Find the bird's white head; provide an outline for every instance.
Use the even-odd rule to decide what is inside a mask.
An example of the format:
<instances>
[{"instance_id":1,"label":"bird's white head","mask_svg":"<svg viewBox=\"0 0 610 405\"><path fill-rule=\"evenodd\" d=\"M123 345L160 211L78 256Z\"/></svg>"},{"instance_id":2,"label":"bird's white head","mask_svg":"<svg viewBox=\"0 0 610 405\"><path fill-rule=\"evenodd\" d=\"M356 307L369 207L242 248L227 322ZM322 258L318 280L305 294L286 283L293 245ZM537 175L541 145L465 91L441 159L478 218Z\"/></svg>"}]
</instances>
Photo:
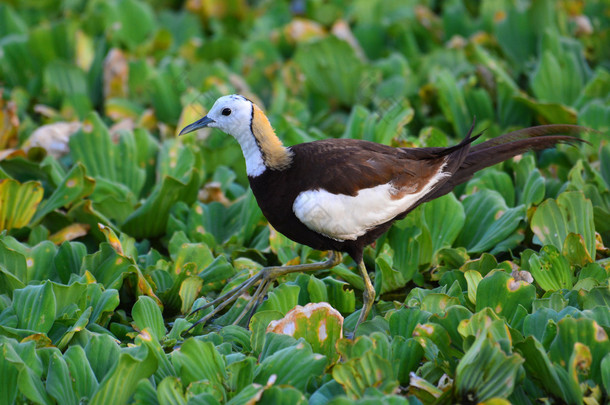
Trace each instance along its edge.
<instances>
[{"instance_id":1,"label":"bird's white head","mask_svg":"<svg viewBox=\"0 0 610 405\"><path fill-rule=\"evenodd\" d=\"M249 131L253 108L252 102L241 95L229 95L218 98L206 116L182 129L181 135L206 127L217 128L226 133L238 139Z\"/></svg>"},{"instance_id":2,"label":"bird's white head","mask_svg":"<svg viewBox=\"0 0 610 405\"><path fill-rule=\"evenodd\" d=\"M249 176L255 177L261 174L268 168L276 170L282 170L289 166L292 160L292 153L289 149L285 148L275 134L267 118L259 107L241 95L229 95L218 98L206 116L182 129L181 135L206 127L217 128L234 137L239 142L246 161L246 168Z\"/></svg>"}]
</instances>

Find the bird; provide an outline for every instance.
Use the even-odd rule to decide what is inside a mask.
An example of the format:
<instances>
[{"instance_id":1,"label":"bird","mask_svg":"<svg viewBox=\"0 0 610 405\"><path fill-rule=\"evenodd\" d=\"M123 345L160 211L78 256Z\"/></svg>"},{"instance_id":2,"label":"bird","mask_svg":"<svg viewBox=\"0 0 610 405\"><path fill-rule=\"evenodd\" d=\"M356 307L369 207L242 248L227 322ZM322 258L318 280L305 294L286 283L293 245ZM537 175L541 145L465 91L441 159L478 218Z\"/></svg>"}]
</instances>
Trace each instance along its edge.
<instances>
[{"instance_id":1,"label":"bird","mask_svg":"<svg viewBox=\"0 0 610 405\"><path fill-rule=\"evenodd\" d=\"M583 130L581 126L564 124L543 125L517 130L477 144L473 144L482 134L473 135L474 122L464 139L454 146L413 148L395 147L364 140L329 138L286 147L276 134L269 120L259 106L244 96L235 94L219 97L204 117L183 128L178 135L183 135L205 127L216 128L235 138L241 147L245 159L248 181L261 211L275 230L296 242L321 251L331 251L328 259L322 262L296 265L267 267L227 293L196 309L192 313L214 305L214 310L191 326L205 322L258 283L256 290L235 322L258 306L277 277L291 273L329 269L341 262L341 253L347 253L354 261L364 282L363 303L354 331L368 317L375 299L375 291L363 260L364 247L372 243L391 227L392 223L403 218L419 205L449 193L458 185L467 181L478 171L530 150L542 150L560 143L574 144L584 140L573 136Z\"/></svg>"}]
</instances>

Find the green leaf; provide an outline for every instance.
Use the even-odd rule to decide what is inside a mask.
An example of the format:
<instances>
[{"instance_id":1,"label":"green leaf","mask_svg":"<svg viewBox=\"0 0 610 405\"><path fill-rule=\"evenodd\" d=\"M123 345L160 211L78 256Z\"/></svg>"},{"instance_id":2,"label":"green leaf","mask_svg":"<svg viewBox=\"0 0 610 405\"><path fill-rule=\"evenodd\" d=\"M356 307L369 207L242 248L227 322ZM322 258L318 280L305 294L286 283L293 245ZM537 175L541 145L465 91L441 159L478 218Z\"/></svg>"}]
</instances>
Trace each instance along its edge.
<instances>
[{"instance_id":1,"label":"green leaf","mask_svg":"<svg viewBox=\"0 0 610 405\"><path fill-rule=\"evenodd\" d=\"M268 357L283 349L297 345L297 340L293 337L288 334L270 333L266 333L263 347L259 356L259 362L263 361Z\"/></svg>"},{"instance_id":2,"label":"green leaf","mask_svg":"<svg viewBox=\"0 0 610 405\"><path fill-rule=\"evenodd\" d=\"M390 336L401 336L407 339L411 338L415 329L418 325L427 323L428 319L430 318L431 314L416 308L403 308L391 314L389 320Z\"/></svg>"},{"instance_id":3,"label":"green leaf","mask_svg":"<svg viewBox=\"0 0 610 405\"><path fill-rule=\"evenodd\" d=\"M113 144L109 131L99 116L95 113L91 113L87 117L82 129L70 137L70 152L74 159L83 163L89 176L96 178L102 178L108 181L122 184L128 187L138 197L144 184L146 174L144 169L138 166L136 158L138 145L132 132L125 131L121 132L118 145Z\"/></svg>"},{"instance_id":4,"label":"green leaf","mask_svg":"<svg viewBox=\"0 0 610 405\"><path fill-rule=\"evenodd\" d=\"M530 311L532 303L536 296L535 287L523 281L517 281L510 275L502 271L496 271L483 278L478 284L476 296L476 310L479 311L487 307L491 309L497 314L505 318L511 325L514 320L520 306L524 307L528 311Z\"/></svg>"},{"instance_id":5,"label":"green leaf","mask_svg":"<svg viewBox=\"0 0 610 405\"><path fill-rule=\"evenodd\" d=\"M601 362L603 358L610 350L610 340L604 329L596 321L586 318L576 319L569 317L565 317L557 322L557 333L549 348L549 357L555 364L568 365L576 349L575 343L580 343L588 347L591 355L589 377L598 384L602 384L602 377Z\"/></svg>"},{"instance_id":6,"label":"green leaf","mask_svg":"<svg viewBox=\"0 0 610 405\"><path fill-rule=\"evenodd\" d=\"M464 96L463 86L459 85L455 77L447 68L442 68L438 71L434 71L430 80L435 86L438 92L439 104L444 115L453 126L454 133L460 136L465 136L469 129L471 124L471 117Z\"/></svg>"},{"instance_id":7,"label":"green leaf","mask_svg":"<svg viewBox=\"0 0 610 405\"><path fill-rule=\"evenodd\" d=\"M114 369L119 359L121 353L118 345L115 339L106 334L94 335L89 338L85 347L85 351L89 364L95 375L97 381L101 381L107 376L110 371Z\"/></svg>"},{"instance_id":8,"label":"green leaf","mask_svg":"<svg viewBox=\"0 0 610 405\"><path fill-rule=\"evenodd\" d=\"M17 380L18 382L19 371L8 358L9 356L9 351L14 354L14 350L8 341L4 341L0 343L0 372L3 382L7 385L0 392L0 403L5 404L14 404L18 391Z\"/></svg>"},{"instance_id":9,"label":"green leaf","mask_svg":"<svg viewBox=\"0 0 610 405\"><path fill-rule=\"evenodd\" d=\"M518 95L520 96L515 96L515 100L527 107L535 113L544 124L577 124L578 112L572 108L559 103L538 101L523 94Z\"/></svg>"},{"instance_id":10,"label":"green leaf","mask_svg":"<svg viewBox=\"0 0 610 405\"><path fill-rule=\"evenodd\" d=\"M511 61L519 66L523 66L535 53L536 49L536 33L535 24L532 23L532 16L529 10L516 7L508 7L508 10L497 10L500 12L506 13L500 21L493 21L492 27L499 44L505 53L506 52Z\"/></svg>"},{"instance_id":11,"label":"green leaf","mask_svg":"<svg viewBox=\"0 0 610 405\"><path fill-rule=\"evenodd\" d=\"M584 80L578 67L578 62L573 54L566 54L562 52L558 55L554 54L550 49L543 52L542 57L535 71L531 80L531 84L533 92L537 98L543 101L560 103L566 105L571 105L575 102L582 87Z\"/></svg>"},{"instance_id":12,"label":"green leaf","mask_svg":"<svg viewBox=\"0 0 610 405\"><path fill-rule=\"evenodd\" d=\"M527 337L524 341L516 344L515 347L525 360L524 367L529 377L541 383L541 387L547 392L569 403L578 403L582 401L582 393L578 390L574 390L571 386L562 384L556 369L547 354L546 350L539 341L532 337Z\"/></svg>"},{"instance_id":13,"label":"green leaf","mask_svg":"<svg viewBox=\"0 0 610 405\"><path fill-rule=\"evenodd\" d=\"M85 302L86 296L87 285L83 283L75 282L69 285L65 285L51 282L56 302L56 317L59 318L73 315L73 313L77 311L79 312L85 308L86 304Z\"/></svg>"},{"instance_id":14,"label":"green leaf","mask_svg":"<svg viewBox=\"0 0 610 405\"><path fill-rule=\"evenodd\" d=\"M341 104L351 107L357 101L359 88L356 84L361 83L364 78L365 66L358 58L348 43L334 36L329 36L323 39L313 42L300 44L294 57L295 60L302 70L306 79L309 88L323 96L337 99Z\"/></svg>"},{"instance_id":15,"label":"green leaf","mask_svg":"<svg viewBox=\"0 0 610 405\"><path fill-rule=\"evenodd\" d=\"M181 298L182 304L180 309L182 313L188 313L193 304L199 295L202 285L204 281L200 277L190 276L185 278L180 285L179 297Z\"/></svg>"},{"instance_id":16,"label":"green leaf","mask_svg":"<svg viewBox=\"0 0 610 405\"><path fill-rule=\"evenodd\" d=\"M115 366L100 383L98 389L91 399L90 404L126 404L135 391L139 381L149 377L153 374L157 367L157 361L153 353L144 346L140 346L130 349L124 349L119 356L118 361Z\"/></svg>"},{"instance_id":17,"label":"green leaf","mask_svg":"<svg viewBox=\"0 0 610 405\"><path fill-rule=\"evenodd\" d=\"M102 291L100 284L89 284L88 294L91 298L89 304L93 306L93 310L91 318L91 321L101 325L105 325L109 318L120 303L118 291L114 289L109 289Z\"/></svg>"},{"instance_id":18,"label":"green leaf","mask_svg":"<svg viewBox=\"0 0 610 405\"><path fill-rule=\"evenodd\" d=\"M163 144L158 157L158 175L163 176L170 176L181 181L186 181L190 170L194 167L200 168L201 166L196 150L189 146L181 143L177 140L168 140Z\"/></svg>"},{"instance_id":19,"label":"green leaf","mask_svg":"<svg viewBox=\"0 0 610 405\"><path fill-rule=\"evenodd\" d=\"M100 283L108 289L117 289L121 287L124 278L128 275L137 271L134 265L130 260L119 254L116 251L109 243L104 242L100 244L100 250L91 255L87 255L83 260L82 269L90 272L96 279Z\"/></svg>"},{"instance_id":20,"label":"green leaf","mask_svg":"<svg viewBox=\"0 0 610 405\"><path fill-rule=\"evenodd\" d=\"M589 256L594 257L595 253L595 230L593 220L593 209L591 201L585 198L583 194L579 192L565 192L560 194L557 200L549 199L544 202L538 207L531 220L531 228L542 244L547 244L552 245L559 249L563 248L564 242L569 233L574 233L582 236Z\"/></svg>"},{"instance_id":21,"label":"green leaf","mask_svg":"<svg viewBox=\"0 0 610 405\"><path fill-rule=\"evenodd\" d=\"M149 378L138 382L136 389L133 396L133 400L137 403L147 404L154 405L159 405L156 387L154 388Z\"/></svg>"},{"instance_id":22,"label":"green leaf","mask_svg":"<svg viewBox=\"0 0 610 405\"><path fill-rule=\"evenodd\" d=\"M252 384L241 390L237 395L227 402L227 405L246 405L250 404L254 401L256 402L262 395L263 390L265 389L263 385L257 384Z\"/></svg>"},{"instance_id":23,"label":"green leaf","mask_svg":"<svg viewBox=\"0 0 610 405\"><path fill-rule=\"evenodd\" d=\"M51 282L45 282L44 284L38 285L29 285L22 289L14 291L13 307L18 319L18 327L24 329L45 333L49 332L54 322L56 314L56 301Z\"/></svg>"},{"instance_id":24,"label":"green leaf","mask_svg":"<svg viewBox=\"0 0 610 405\"><path fill-rule=\"evenodd\" d=\"M297 306L300 287L296 285L282 284L270 291L266 301L261 305L257 311L277 311L285 315L291 310Z\"/></svg>"},{"instance_id":25,"label":"green leaf","mask_svg":"<svg viewBox=\"0 0 610 405\"><path fill-rule=\"evenodd\" d=\"M133 50L147 40L154 30L155 24L155 16L149 4L143 2L138 0L125 0L127 1L114 2L108 3L104 9L104 16L108 25L117 27L112 34L113 39Z\"/></svg>"},{"instance_id":26,"label":"green leaf","mask_svg":"<svg viewBox=\"0 0 610 405\"><path fill-rule=\"evenodd\" d=\"M338 382L334 380L330 380L319 388L310 396L309 401L309 405L325 405L334 398L345 394L345 390L343 388Z\"/></svg>"},{"instance_id":27,"label":"green leaf","mask_svg":"<svg viewBox=\"0 0 610 405\"><path fill-rule=\"evenodd\" d=\"M343 314L351 314L355 309L355 293L353 289L348 287L351 285L331 277L325 277L322 281L326 284L329 304Z\"/></svg>"},{"instance_id":28,"label":"green leaf","mask_svg":"<svg viewBox=\"0 0 610 405\"><path fill-rule=\"evenodd\" d=\"M459 398L466 400L470 397L476 397L479 403L493 398L507 398L514 390L518 370L524 359L517 354L507 355L487 337L486 333L481 333L460 361L456 370L455 389Z\"/></svg>"},{"instance_id":29,"label":"green leaf","mask_svg":"<svg viewBox=\"0 0 610 405\"><path fill-rule=\"evenodd\" d=\"M18 384L19 390L30 400L35 403L47 404L51 404L52 402L45 390L41 380L40 375L36 375L28 366L19 371Z\"/></svg>"},{"instance_id":30,"label":"green leaf","mask_svg":"<svg viewBox=\"0 0 610 405\"><path fill-rule=\"evenodd\" d=\"M571 289L573 284L572 281L573 273L567 260L554 245L546 245L541 250L539 255L534 253L530 256L529 261L530 272L540 287L546 291L555 291L563 289Z\"/></svg>"},{"instance_id":31,"label":"green leaf","mask_svg":"<svg viewBox=\"0 0 610 405\"><path fill-rule=\"evenodd\" d=\"M4 4L0 6L0 13L3 23L2 30L0 33L1 36L4 37L10 34L26 34L27 30L27 26L23 19L19 15L9 4Z\"/></svg>"},{"instance_id":32,"label":"green leaf","mask_svg":"<svg viewBox=\"0 0 610 405\"><path fill-rule=\"evenodd\" d=\"M461 233L456 242L460 246L465 246L469 252L478 253L489 250L512 235L518 227L520 221L525 218L525 207L521 205L514 208L508 208L503 198L498 192L486 189L480 191L465 198L463 202L466 214L466 222L471 225L464 228Z\"/></svg>"},{"instance_id":33,"label":"green leaf","mask_svg":"<svg viewBox=\"0 0 610 405\"><path fill-rule=\"evenodd\" d=\"M399 382L395 380L393 370L390 362L371 351L367 351L360 357L352 358L345 362L337 364L333 369L332 374L334 379L342 385L349 398L353 400L363 396L367 388L371 387L375 387L387 395L395 390Z\"/></svg>"},{"instance_id":34,"label":"green leaf","mask_svg":"<svg viewBox=\"0 0 610 405\"><path fill-rule=\"evenodd\" d=\"M53 258L56 252L56 247L52 242L45 240L30 248L29 248L24 245L14 245L14 247L24 253L28 267L28 280L35 280L56 279L53 269Z\"/></svg>"},{"instance_id":35,"label":"green leaf","mask_svg":"<svg viewBox=\"0 0 610 405\"><path fill-rule=\"evenodd\" d=\"M606 355L605 355L601 362L601 372L602 376L603 386L606 392L610 392L610 353Z\"/></svg>"},{"instance_id":36,"label":"green leaf","mask_svg":"<svg viewBox=\"0 0 610 405\"><path fill-rule=\"evenodd\" d=\"M434 314L443 314L446 310L448 308L455 305L459 305L459 299L455 297L452 297L446 294L436 293L432 293L425 296L421 304L421 310Z\"/></svg>"},{"instance_id":37,"label":"green leaf","mask_svg":"<svg viewBox=\"0 0 610 405\"><path fill-rule=\"evenodd\" d=\"M0 294L6 294L8 297L12 297L14 290L25 288L25 284L14 275L7 271L4 267L0 265ZM0 246L0 250L2 249Z\"/></svg>"},{"instance_id":38,"label":"green leaf","mask_svg":"<svg viewBox=\"0 0 610 405\"><path fill-rule=\"evenodd\" d=\"M59 247L53 261L59 277L63 283L68 283L72 274L80 275L81 263L87 252L85 245L79 242L72 242L64 241Z\"/></svg>"},{"instance_id":39,"label":"green leaf","mask_svg":"<svg viewBox=\"0 0 610 405\"><path fill-rule=\"evenodd\" d=\"M16 378L16 385L19 391L29 400L35 403L47 404L51 404L52 402L46 391L42 382L43 365L35 350L34 342L30 342L18 344L11 344L15 341L5 340L5 343L0 346L3 350L3 369L8 371L8 378ZM10 387L8 396L14 396L16 392L10 393ZM18 370L17 377L12 370Z\"/></svg>"},{"instance_id":40,"label":"green leaf","mask_svg":"<svg viewBox=\"0 0 610 405\"><path fill-rule=\"evenodd\" d=\"M178 233L175 233L170 242L170 253L174 261L174 272L179 273L187 263L192 263L196 265L194 271L198 273L202 271L214 262L214 257L211 251L207 246L195 243L184 243L180 244L179 248L174 248L173 243L174 239Z\"/></svg>"},{"instance_id":41,"label":"green leaf","mask_svg":"<svg viewBox=\"0 0 610 405\"><path fill-rule=\"evenodd\" d=\"M211 342L203 342L192 338L186 340L182 345L179 350L172 355L172 362L178 374L186 386L192 382L206 379L209 380L213 387L221 390L223 381L227 378L225 367L225 362Z\"/></svg>"},{"instance_id":42,"label":"green leaf","mask_svg":"<svg viewBox=\"0 0 610 405\"><path fill-rule=\"evenodd\" d=\"M455 367L456 358L461 354L451 346L451 339L449 334L445 328L439 324L430 322L430 323L417 325L413 333L413 337L422 347L425 353L425 357L435 362L448 362L453 367Z\"/></svg>"},{"instance_id":43,"label":"green leaf","mask_svg":"<svg viewBox=\"0 0 610 405\"><path fill-rule=\"evenodd\" d=\"M92 311L92 307L88 307L78 318L75 323L70 326L63 334L59 339L56 339L52 333L51 336L53 338L58 349L64 350L73 338L76 333L81 331L86 328L89 322Z\"/></svg>"},{"instance_id":44,"label":"green leaf","mask_svg":"<svg viewBox=\"0 0 610 405\"><path fill-rule=\"evenodd\" d=\"M593 309L597 307L607 308L610 304L610 290L605 286L596 286L585 292L584 294L579 294L578 299L579 305L584 309Z\"/></svg>"},{"instance_id":45,"label":"green leaf","mask_svg":"<svg viewBox=\"0 0 610 405\"><path fill-rule=\"evenodd\" d=\"M308 279L306 290L309 296L309 301L314 303L321 302L328 302L328 294L326 286L324 282L312 275ZM300 293L304 292L302 287Z\"/></svg>"},{"instance_id":46,"label":"green leaf","mask_svg":"<svg viewBox=\"0 0 610 405\"><path fill-rule=\"evenodd\" d=\"M72 380L72 386L74 391L79 398L85 397L90 398L97 389L99 384L88 360L85 351L81 346L73 345L67 349L64 355Z\"/></svg>"},{"instance_id":47,"label":"green leaf","mask_svg":"<svg viewBox=\"0 0 610 405\"><path fill-rule=\"evenodd\" d=\"M265 340L266 331L270 322L274 320L280 319L285 315L278 311L273 310L271 311L257 311L252 317L250 321L249 328L252 332L251 337L251 345L254 353L258 354L262 351Z\"/></svg>"},{"instance_id":48,"label":"green leaf","mask_svg":"<svg viewBox=\"0 0 610 405\"><path fill-rule=\"evenodd\" d=\"M375 260L376 269L375 284L375 289L376 295L384 294L384 293L397 290L405 286L408 281L401 272L392 268L393 261L392 260L392 256L385 251L381 251Z\"/></svg>"},{"instance_id":49,"label":"green leaf","mask_svg":"<svg viewBox=\"0 0 610 405\"><path fill-rule=\"evenodd\" d=\"M146 90L148 94L148 98L152 101L156 115L164 122L170 123L174 126L180 117L181 107L180 97L184 92L186 85L180 80L184 74L184 67L175 62L173 65L166 65L154 72L146 83Z\"/></svg>"},{"instance_id":50,"label":"green leaf","mask_svg":"<svg viewBox=\"0 0 610 405\"><path fill-rule=\"evenodd\" d=\"M52 60L46 66L43 73L44 89L51 101L56 104L62 104L74 112L79 118L83 118L91 109L91 105L88 96L88 91L86 77L83 71L79 68L65 61L59 60Z\"/></svg>"},{"instance_id":51,"label":"green leaf","mask_svg":"<svg viewBox=\"0 0 610 405\"><path fill-rule=\"evenodd\" d=\"M225 285L228 280L236 274L234 267L230 264L225 256L218 256L204 269L198 274L204 283L201 289L202 293L220 288Z\"/></svg>"},{"instance_id":52,"label":"green leaf","mask_svg":"<svg viewBox=\"0 0 610 405\"><path fill-rule=\"evenodd\" d=\"M132 316L137 329L141 331L147 328L149 329L155 339L160 340L165 337L167 330L165 327L161 310L156 302L151 298L147 296L140 296L134 305L132 311Z\"/></svg>"},{"instance_id":53,"label":"green leaf","mask_svg":"<svg viewBox=\"0 0 610 405\"><path fill-rule=\"evenodd\" d=\"M144 345L152 352L157 360L158 365L154 373L154 378L156 382L160 381L168 376L176 376L177 374L168 356L157 339L151 338L150 329L144 329L135 339L135 343L138 345Z\"/></svg>"},{"instance_id":54,"label":"green leaf","mask_svg":"<svg viewBox=\"0 0 610 405\"><path fill-rule=\"evenodd\" d=\"M4 240L0 239L0 261L12 275L14 275L16 279L25 284L31 281L28 272L28 268L25 255L10 247L7 243L9 240Z\"/></svg>"},{"instance_id":55,"label":"green leaf","mask_svg":"<svg viewBox=\"0 0 610 405\"><path fill-rule=\"evenodd\" d=\"M539 204L544 198L546 188L544 179L541 174L539 170L532 170L529 174L526 181L519 199L519 203L528 206Z\"/></svg>"},{"instance_id":56,"label":"green leaf","mask_svg":"<svg viewBox=\"0 0 610 405\"><path fill-rule=\"evenodd\" d=\"M290 387L281 387L273 386L264 390L261 398L259 403L270 404L278 404L276 405L284 404L305 405L309 404L302 392L294 388Z\"/></svg>"},{"instance_id":57,"label":"green leaf","mask_svg":"<svg viewBox=\"0 0 610 405\"><path fill-rule=\"evenodd\" d=\"M55 352L51 357L49 364L49 368L46 381L47 392L59 403L71 405L80 403L72 386L72 381L67 363L62 356Z\"/></svg>"},{"instance_id":58,"label":"green leaf","mask_svg":"<svg viewBox=\"0 0 610 405\"><path fill-rule=\"evenodd\" d=\"M123 223L125 220L134 209L137 203L136 198L132 191L125 185L103 178L98 177L96 180L96 187L90 198L93 204L94 208L102 214L116 223Z\"/></svg>"},{"instance_id":59,"label":"green leaf","mask_svg":"<svg viewBox=\"0 0 610 405\"><path fill-rule=\"evenodd\" d=\"M40 206L35 215L33 222L37 223L48 214L58 208L68 206L78 201L89 195L93 192L95 184L94 180L86 176L84 166L79 162L68 172L60 184L49 197Z\"/></svg>"},{"instance_id":60,"label":"green leaf","mask_svg":"<svg viewBox=\"0 0 610 405\"><path fill-rule=\"evenodd\" d=\"M505 172L504 172L491 168L477 173L468 183L466 189L466 194L472 194L476 191L486 189L497 191L501 195L508 206L512 208L515 204L515 189L511 177Z\"/></svg>"},{"instance_id":61,"label":"green leaf","mask_svg":"<svg viewBox=\"0 0 610 405\"><path fill-rule=\"evenodd\" d=\"M297 344L280 350L265 358L260 364L255 373L254 381L259 384L267 384L272 375L276 375L275 384L280 385L290 385L302 391L304 391L310 379L318 377L322 375L327 364L327 360L325 356L313 352L310 345L301 339ZM300 365L295 368L295 364Z\"/></svg>"},{"instance_id":62,"label":"green leaf","mask_svg":"<svg viewBox=\"0 0 610 405\"><path fill-rule=\"evenodd\" d=\"M429 319L431 323L435 323L441 325L448 333L450 337L452 346L457 347L463 347L464 336L461 333L461 326L467 324L469 319L473 316L472 312L463 306L455 305L446 310L443 314L436 314L430 317Z\"/></svg>"},{"instance_id":63,"label":"green leaf","mask_svg":"<svg viewBox=\"0 0 610 405\"><path fill-rule=\"evenodd\" d=\"M160 405L186 405L187 401L183 393L183 388L179 378L171 376L168 376L161 381L157 388L157 398Z\"/></svg>"},{"instance_id":64,"label":"green leaf","mask_svg":"<svg viewBox=\"0 0 610 405\"><path fill-rule=\"evenodd\" d=\"M410 105L408 99L400 99L398 100L393 100L393 104L385 110L382 119L375 125L374 132L374 138L369 140L379 143L389 145L393 141L391 140L399 138L405 126L410 122L411 122L414 116L414 110Z\"/></svg>"},{"instance_id":65,"label":"green leaf","mask_svg":"<svg viewBox=\"0 0 610 405\"><path fill-rule=\"evenodd\" d=\"M483 278L479 272L472 270L467 270L464 274L468 287L468 298L471 303L476 304L476 296L478 285Z\"/></svg>"},{"instance_id":66,"label":"green leaf","mask_svg":"<svg viewBox=\"0 0 610 405\"><path fill-rule=\"evenodd\" d=\"M393 255L387 254L379 254L384 259L380 264L379 268L381 273L381 289L378 291L383 291L387 288L394 289L404 285L416 275L420 264L428 264L432 258L432 243L430 239L430 234L427 228L411 225L414 218L406 218L405 223L406 227L393 226L388 233L386 239L393 250ZM422 211L415 211L413 216L420 215ZM380 281L376 281L376 291Z\"/></svg>"},{"instance_id":67,"label":"green leaf","mask_svg":"<svg viewBox=\"0 0 610 405\"><path fill-rule=\"evenodd\" d=\"M232 392L240 392L253 382L255 366L256 366L256 361L254 357L246 357L245 359L240 361L229 364L227 367L229 378L227 382L227 385Z\"/></svg>"},{"instance_id":68,"label":"green leaf","mask_svg":"<svg viewBox=\"0 0 610 405\"><path fill-rule=\"evenodd\" d=\"M499 344L501 349L506 352L510 352L512 339L509 328L505 322L489 308L486 308L473 314L470 318L465 320L458 325L457 331L467 342L469 337L477 338L483 332L487 333L488 339Z\"/></svg>"},{"instance_id":69,"label":"green leaf","mask_svg":"<svg viewBox=\"0 0 610 405\"><path fill-rule=\"evenodd\" d=\"M122 226L123 231L136 238L153 237L161 235L165 230L171 207L178 201L183 201L188 204L192 203L196 198L200 184L201 178L198 170L192 168L187 179L185 182L166 176L157 185L151 194L141 206L139 207L127 218Z\"/></svg>"},{"instance_id":70,"label":"green leaf","mask_svg":"<svg viewBox=\"0 0 610 405\"><path fill-rule=\"evenodd\" d=\"M610 145L605 145L601 150L599 156L601 167L601 174L608 187L610 187Z\"/></svg>"},{"instance_id":71,"label":"green leaf","mask_svg":"<svg viewBox=\"0 0 610 405\"><path fill-rule=\"evenodd\" d=\"M401 385L408 385L410 380L410 373L418 369L424 355L424 351L420 344L414 339L406 339L401 336L396 336L391 342L392 357L401 360L392 362L394 371L394 374Z\"/></svg>"},{"instance_id":72,"label":"green leaf","mask_svg":"<svg viewBox=\"0 0 610 405\"><path fill-rule=\"evenodd\" d=\"M464 225L466 216L463 206L458 200L452 192L425 204L422 207L423 213L422 218L423 222L429 230L433 248L431 249L434 253L438 252L441 248L451 247L458 236Z\"/></svg>"}]
</instances>

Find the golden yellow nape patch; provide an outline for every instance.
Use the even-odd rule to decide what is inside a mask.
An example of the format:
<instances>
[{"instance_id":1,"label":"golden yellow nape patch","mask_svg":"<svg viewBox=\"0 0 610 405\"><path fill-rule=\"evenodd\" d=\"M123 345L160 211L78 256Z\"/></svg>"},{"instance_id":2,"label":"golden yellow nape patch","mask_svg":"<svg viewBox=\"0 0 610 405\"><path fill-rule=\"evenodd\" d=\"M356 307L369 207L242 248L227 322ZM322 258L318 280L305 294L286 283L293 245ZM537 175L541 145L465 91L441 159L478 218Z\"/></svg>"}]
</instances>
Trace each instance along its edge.
<instances>
[{"instance_id":1,"label":"golden yellow nape patch","mask_svg":"<svg viewBox=\"0 0 610 405\"><path fill-rule=\"evenodd\" d=\"M273 169L282 169L288 167L292 160L292 154L289 150L285 148L280 140L276 135L268 119L259 107L253 104L253 110L251 128L259 146L266 166Z\"/></svg>"}]
</instances>

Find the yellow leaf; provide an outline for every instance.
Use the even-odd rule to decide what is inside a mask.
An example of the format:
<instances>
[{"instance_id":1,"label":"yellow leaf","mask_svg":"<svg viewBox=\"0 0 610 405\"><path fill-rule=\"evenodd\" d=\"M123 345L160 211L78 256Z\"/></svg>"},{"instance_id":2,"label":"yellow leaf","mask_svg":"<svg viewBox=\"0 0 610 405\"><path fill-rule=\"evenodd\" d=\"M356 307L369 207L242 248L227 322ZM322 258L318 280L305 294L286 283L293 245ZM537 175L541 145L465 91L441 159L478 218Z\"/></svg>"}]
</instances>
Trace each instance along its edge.
<instances>
[{"instance_id":1,"label":"yellow leaf","mask_svg":"<svg viewBox=\"0 0 610 405\"><path fill-rule=\"evenodd\" d=\"M0 230L25 227L30 221L34 215L39 204L42 199L44 191L40 183L32 181L21 184L18 181L11 179L0 180Z\"/></svg>"}]
</instances>

